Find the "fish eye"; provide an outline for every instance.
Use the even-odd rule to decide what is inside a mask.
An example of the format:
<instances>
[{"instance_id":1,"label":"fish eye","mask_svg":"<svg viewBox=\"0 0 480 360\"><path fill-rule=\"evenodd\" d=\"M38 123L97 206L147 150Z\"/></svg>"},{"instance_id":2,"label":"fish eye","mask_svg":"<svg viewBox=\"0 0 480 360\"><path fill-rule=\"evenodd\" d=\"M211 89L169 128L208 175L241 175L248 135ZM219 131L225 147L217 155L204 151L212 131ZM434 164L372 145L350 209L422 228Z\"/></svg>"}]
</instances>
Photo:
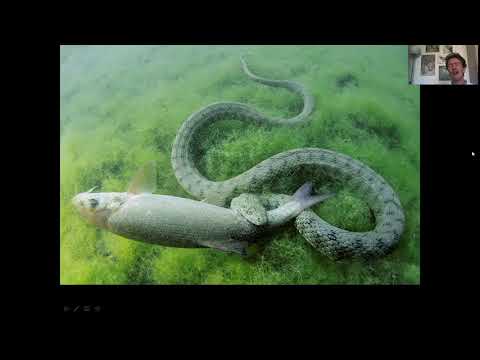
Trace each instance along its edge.
<instances>
[{"instance_id":1,"label":"fish eye","mask_svg":"<svg viewBox=\"0 0 480 360\"><path fill-rule=\"evenodd\" d=\"M92 198L90 199L89 200L90 206L91 208L95 208L98 204L98 200Z\"/></svg>"}]
</instances>

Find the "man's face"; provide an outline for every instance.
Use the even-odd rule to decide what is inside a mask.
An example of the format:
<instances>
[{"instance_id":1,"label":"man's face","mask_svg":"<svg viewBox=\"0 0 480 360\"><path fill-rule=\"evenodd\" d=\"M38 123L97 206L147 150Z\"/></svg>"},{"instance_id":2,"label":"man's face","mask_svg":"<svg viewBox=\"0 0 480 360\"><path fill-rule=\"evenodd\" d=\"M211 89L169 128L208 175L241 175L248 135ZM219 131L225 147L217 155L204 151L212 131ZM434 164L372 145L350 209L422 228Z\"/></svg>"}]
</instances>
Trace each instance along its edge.
<instances>
[{"instance_id":1,"label":"man's face","mask_svg":"<svg viewBox=\"0 0 480 360\"><path fill-rule=\"evenodd\" d=\"M463 79L465 70L460 60L456 58L452 58L452 59L448 61L448 65L447 67L450 77L453 81L458 81Z\"/></svg>"}]
</instances>

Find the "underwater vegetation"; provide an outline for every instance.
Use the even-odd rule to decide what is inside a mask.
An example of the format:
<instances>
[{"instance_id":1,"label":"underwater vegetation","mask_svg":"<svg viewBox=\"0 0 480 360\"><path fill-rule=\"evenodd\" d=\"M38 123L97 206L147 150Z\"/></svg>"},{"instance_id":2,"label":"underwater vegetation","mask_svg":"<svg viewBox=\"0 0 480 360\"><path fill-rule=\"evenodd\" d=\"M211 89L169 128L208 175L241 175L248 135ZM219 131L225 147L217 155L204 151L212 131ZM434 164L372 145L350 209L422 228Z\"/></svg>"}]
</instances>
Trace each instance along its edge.
<instances>
[{"instance_id":1,"label":"underwater vegetation","mask_svg":"<svg viewBox=\"0 0 480 360\"><path fill-rule=\"evenodd\" d=\"M405 60L406 46L62 46L60 53L60 162L60 284L418 284L420 280L420 120L419 87L409 86ZM177 182L170 164L171 147L177 131L190 114L211 103L219 101L243 102L270 116L290 118L301 111L302 100L286 90L263 86L248 79L242 71L239 59L240 54L245 55L252 72L273 79L295 80L308 87L315 99L315 109L308 124L293 128L264 128L229 120L213 125L200 135L203 140L198 149L199 167L206 178L224 180L241 173L269 157L283 151L305 147L319 147L341 152L365 163L387 180L400 197L406 216L405 230L397 248L388 256L370 261L348 260L333 262L314 250L297 232L292 224L281 228L252 247L252 253L246 258L212 249L188 249L170 248L129 240L87 224L74 211L71 200L75 194L100 185L100 191L124 192L138 168L153 159L158 169L157 194L190 197ZM345 189L328 201L312 208L318 215L334 225L353 231L368 231L374 227L374 220L369 209L359 197ZM294 191L297 182L293 179L278 179L277 189Z\"/></svg>"}]
</instances>

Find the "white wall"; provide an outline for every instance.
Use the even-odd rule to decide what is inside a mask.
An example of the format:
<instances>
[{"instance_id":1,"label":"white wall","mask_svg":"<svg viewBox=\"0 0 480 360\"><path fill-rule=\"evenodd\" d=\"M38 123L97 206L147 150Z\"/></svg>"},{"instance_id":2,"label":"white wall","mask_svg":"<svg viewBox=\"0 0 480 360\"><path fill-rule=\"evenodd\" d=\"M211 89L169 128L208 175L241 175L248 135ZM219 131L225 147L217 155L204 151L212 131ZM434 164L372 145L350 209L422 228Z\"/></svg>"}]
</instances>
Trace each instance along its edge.
<instances>
[{"instance_id":1,"label":"white wall","mask_svg":"<svg viewBox=\"0 0 480 360\"><path fill-rule=\"evenodd\" d=\"M477 63L477 67L479 63L478 58L478 45L475 45L476 51L475 51Z\"/></svg>"},{"instance_id":2,"label":"white wall","mask_svg":"<svg viewBox=\"0 0 480 360\"><path fill-rule=\"evenodd\" d=\"M442 53L442 45L438 45L440 46L439 52L426 52L426 45L416 45L421 47L421 55L435 55L435 75L431 76L421 76L421 56L417 57L414 62L414 67L412 83L417 84L450 84L450 80L446 81L439 81L439 67L440 55L444 57L446 55ZM453 45L453 52L459 53L467 62L467 70L464 77L468 82L470 82L468 70L468 65L466 45Z\"/></svg>"}]
</instances>

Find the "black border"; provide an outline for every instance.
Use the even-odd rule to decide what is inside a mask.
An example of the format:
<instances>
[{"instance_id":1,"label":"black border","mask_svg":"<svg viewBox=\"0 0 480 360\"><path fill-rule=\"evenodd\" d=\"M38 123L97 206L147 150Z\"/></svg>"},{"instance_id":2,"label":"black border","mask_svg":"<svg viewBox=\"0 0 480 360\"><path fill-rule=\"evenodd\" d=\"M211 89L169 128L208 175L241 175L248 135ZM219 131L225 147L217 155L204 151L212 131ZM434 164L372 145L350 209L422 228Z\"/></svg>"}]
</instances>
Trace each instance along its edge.
<instances>
[{"instance_id":1,"label":"black border","mask_svg":"<svg viewBox=\"0 0 480 360\"><path fill-rule=\"evenodd\" d=\"M50 122L41 125L42 148L47 149L48 167L42 162L38 164L37 174L47 174L41 184L53 206L42 214L37 226L45 230L46 244L43 248L42 263L48 265L42 295L48 297L47 304L57 312L65 313L65 306L69 307L68 313L74 313L75 307L85 305L100 306L100 313L126 314L131 313L167 313L171 309L189 312L195 311L212 313L231 314L233 308L261 312L287 302L301 314L306 315L316 306L349 307L354 300L356 308L370 304L372 299L388 297L388 301L416 294L421 290L437 288L446 284L459 284L458 273L445 270L445 259L451 259L455 241L471 236L468 229L458 232L458 227L452 224L452 214L467 205L468 191L464 191L460 200L451 196L474 185L471 154L478 132L472 121L460 119L473 119L477 118L474 104L478 101L478 87L421 86L421 284L417 286L197 286L146 286L142 285L126 286L59 286L59 222L52 221L59 212L59 129L56 121L59 117L59 104L52 100L58 85L53 85L44 102L51 105ZM189 28L176 33L177 39L171 31L154 39L138 41L123 37L78 35L63 36L50 47L52 55L51 61L46 68L52 69L52 74L58 74L58 53L60 44L238 44L397 44L450 42L455 43L473 43L472 37L453 38L450 31L436 31L435 38L420 35L416 27L406 31L402 25L389 32L385 20L373 25L358 24L352 33L348 27L343 34L334 23L328 22L330 29L318 28L315 23L295 29L268 28L232 31L232 24L220 33L217 29L200 31ZM392 304L374 301L378 311L388 311ZM455 225L466 221L458 213L454 220ZM453 106L457 102L472 105L459 108ZM466 187L464 173L470 176L471 182ZM468 28L466 34L474 34ZM333 30L326 35L325 30ZM441 223L446 225L439 230ZM455 171L448 170L453 166Z\"/></svg>"}]
</instances>

